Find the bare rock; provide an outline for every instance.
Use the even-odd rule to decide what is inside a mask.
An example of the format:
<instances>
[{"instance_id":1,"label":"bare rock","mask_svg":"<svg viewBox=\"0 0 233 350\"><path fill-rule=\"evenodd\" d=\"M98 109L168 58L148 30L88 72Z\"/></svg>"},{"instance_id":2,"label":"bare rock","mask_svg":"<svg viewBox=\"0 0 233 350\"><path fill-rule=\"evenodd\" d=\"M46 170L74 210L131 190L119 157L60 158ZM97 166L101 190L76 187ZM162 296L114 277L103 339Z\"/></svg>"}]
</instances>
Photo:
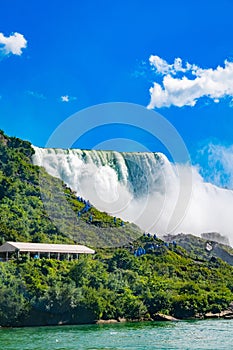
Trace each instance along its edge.
<instances>
[{"instance_id":1,"label":"bare rock","mask_svg":"<svg viewBox=\"0 0 233 350\"><path fill-rule=\"evenodd\" d=\"M117 323L119 322L115 319L113 319L105 320L101 319L97 321L96 324L112 324Z\"/></svg>"},{"instance_id":2,"label":"bare rock","mask_svg":"<svg viewBox=\"0 0 233 350\"><path fill-rule=\"evenodd\" d=\"M209 312L205 314L205 318L226 318L230 319L228 318L233 318L233 311L230 309L226 310L225 310L218 313L215 313Z\"/></svg>"},{"instance_id":3,"label":"bare rock","mask_svg":"<svg viewBox=\"0 0 233 350\"><path fill-rule=\"evenodd\" d=\"M154 320L159 321L180 321L174 317L172 317L172 316L159 313L157 313L156 315L155 313Z\"/></svg>"}]
</instances>

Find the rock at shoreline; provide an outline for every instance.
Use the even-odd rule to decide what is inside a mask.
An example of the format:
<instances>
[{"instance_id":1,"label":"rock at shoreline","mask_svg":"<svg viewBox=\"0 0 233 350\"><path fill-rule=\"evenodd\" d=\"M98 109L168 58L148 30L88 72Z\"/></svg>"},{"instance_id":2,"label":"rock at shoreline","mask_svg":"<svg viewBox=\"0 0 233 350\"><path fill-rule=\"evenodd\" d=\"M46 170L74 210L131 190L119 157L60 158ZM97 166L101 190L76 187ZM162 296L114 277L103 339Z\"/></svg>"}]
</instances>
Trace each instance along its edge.
<instances>
[{"instance_id":1,"label":"rock at shoreline","mask_svg":"<svg viewBox=\"0 0 233 350\"><path fill-rule=\"evenodd\" d=\"M162 313L157 313L156 315L155 313L154 320L157 321L179 321L178 319L169 315L161 314Z\"/></svg>"},{"instance_id":2,"label":"rock at shoreline","mask_svg":"<svg viewBox=\"0 0 233 350\"><path fill-rule=\"evenodd\" d=\"M97 321L96 324L110 324L119 323L119 321L115 319L112 319L106 320L101 319Z\"/></svg>"},{"instance_id":3,"label":"rock at shoreline","mask_svg":"<svg viewBox=\"0 0 233 350\"><path fill-rule=\"evenodd\" d=\"M222 318L233 319L233 311L231 310L225 310L218 313L215 313L209 312L205 314L205 318Z\"/></svg>"},{"instance_id":4,"label":"rock at shoreline","mask_svg":"<svg viewBox=\"0 0 233 350\"><path fill-rule=\"evenodd\" d=\"M107 320L101 319L96 322L96 324L111 324L118 323L122 323L128 321L124 318L119 318L117 319L109 319Z\"/></svg>"}]
</instances>

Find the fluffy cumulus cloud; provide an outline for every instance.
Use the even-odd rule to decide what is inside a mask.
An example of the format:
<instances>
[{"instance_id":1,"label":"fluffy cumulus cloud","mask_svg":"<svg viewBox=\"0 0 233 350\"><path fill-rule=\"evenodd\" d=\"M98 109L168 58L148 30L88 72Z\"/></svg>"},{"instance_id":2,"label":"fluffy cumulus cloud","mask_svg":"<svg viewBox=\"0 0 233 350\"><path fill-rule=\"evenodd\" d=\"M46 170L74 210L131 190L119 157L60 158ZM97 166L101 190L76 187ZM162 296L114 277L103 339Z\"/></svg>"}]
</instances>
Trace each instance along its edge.
<instances>
[{"instance_id":1,"label":"fluffy cumulus cloud","mask_svg":"<svg viewBox=\"0 0 233 350\"><path fill-rule=\"evenodd\" d=\"M26 48L27 44L27 41L22 34L16 32L14 33L8 37L4 36L4 34L2 33L0 33L0 53L5 56L7 56L11 54L20 56L22 53L22 49Z\"/></svg>"},{"instance_id":2,"label":"fluffy cumulus cloud","mask_svg":"<svg viewBox=\"0 0 233 350\"><path fill-rule=\"evenodd\" d=\"M218 66L214 68L203 69L194 64L184 63L181 58L176 58L172 64L170 64L166 61L158 56L151 55L149 59L152 69L155 74L156 80L150 90L151 99L148 107L149 109L174 106L180 107L187 106L195 106L198 100L203 97L209 98L215 102L213 103L219 103L222 98L228 97L233 98L233 62L225 61L223 66Z\"/></svg>"}]
</instances>

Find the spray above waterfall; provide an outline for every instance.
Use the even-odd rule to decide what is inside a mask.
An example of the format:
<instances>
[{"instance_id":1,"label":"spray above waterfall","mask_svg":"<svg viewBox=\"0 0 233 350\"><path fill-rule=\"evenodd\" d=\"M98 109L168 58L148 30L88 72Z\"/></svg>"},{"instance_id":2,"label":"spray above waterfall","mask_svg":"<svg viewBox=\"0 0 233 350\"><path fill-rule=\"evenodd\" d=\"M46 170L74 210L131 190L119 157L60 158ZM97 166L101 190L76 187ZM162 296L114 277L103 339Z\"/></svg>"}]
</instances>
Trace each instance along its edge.
<instances>
[{"instance_id":1,"label":"spray above waterfall","mask_svg":"<svg viewBox=\"0 0 233 350\"><path fill-rule=\"evenodd\" d=\"M94 151L50 149L43 149L35 147L34 163L45 167L50 174L60 178L78 194L88 199L99 209L135 223L145 230L162 234L167 233L168 222L173 212L179 192L179 183L177 167L179 167L179 173L183 173L184 179L188 170L187 166L175 165L169 162L164 155L157 153L122 153L106 151ZM193 174L193 190L190 204L182 221L173 232L176 233L180 232L191 233L199 235L203 232L219 232L229 237L232 243L231 231L233 222L231 209L233 205L233 192L204 182L194 167L190 169Z\"/></svg>"}]
</instances>

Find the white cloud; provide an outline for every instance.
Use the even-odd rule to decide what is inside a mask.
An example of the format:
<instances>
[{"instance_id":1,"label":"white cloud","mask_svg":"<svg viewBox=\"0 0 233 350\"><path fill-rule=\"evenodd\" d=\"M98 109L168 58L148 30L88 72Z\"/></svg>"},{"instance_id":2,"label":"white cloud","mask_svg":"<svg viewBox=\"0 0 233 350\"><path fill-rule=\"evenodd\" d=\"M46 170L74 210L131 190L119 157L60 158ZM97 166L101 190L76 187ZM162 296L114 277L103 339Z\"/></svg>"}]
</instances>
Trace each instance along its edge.
<instances>
[{"instance_id":1,"label":"white cloud","mask_svg":"<svg viewBox=\"0 0 233 350\"><path fill-rule=\"evenodd\" d=\"M2 33L0 33L0 52L5 56L10 55L8 54L19 55L19 57L22 53L22 49L26 48L27 44L27 41L22 34L16 32L14 33L8 37L4 36L4 34Z\"/></svg>"},{"instance_id":2,"label":"white cloud","mask_svg":"<svg viewBox=\"0 0 233 350\"><path fill-rule=\"evenodd\" d=\"M60 97L60 100L63 102L68 102L66 103L73 101L75 101L77 98L73 96L65 95L64 95Z\"/></svg>"},{"instance_id":3,"label":"white cloud","mask_svg":"<svg viewBox=\"0 0 233 350\"><path fill-rule=\"evenodd\" d=\"M150 56L149 60L153 70L157 76L162 75L162 83L154 82L153 86L150 89L151 100L148 106L149 109L165 107L169 107L172 105L179 107L188 106L195 106L198 100L203 97L206 97L212 100L216 103L219 103L221 98L229 97L233 97L233 62L225 61L223 67L219 66L216 68L203 69L194 64L185 63L184 65L181 58L176 58L173 64L169 64L164 60L158 56Z\"/></svg>"},{"instance_id":4,"label":"white cloud","mask_svg":"<svg viewBox=\"0 0 233 350\"><path fill-rule=\"evenodd\" d=\"M195 65L191 65L188 63L187 62L185 67L183 67L183 63L181 58L175 58L174 62L173 64L169 64L163 59L158 56L151 55L149 59L149 61L152 67L155 69L156 73L161 73L159 74L165 75L169 73L174 74L176 74L176 72L181 72L185 73L187 70L191 70L191 69L195 70L196 68L196 66Z\"/></svg>"},{"instance_id":5,"label":"white cloud","mask_svg":"<svg viewBox=\"0 0 233 350\"><path fill-rule=\"evenodd\" d=\"M67 95L63 95L65 96L61 96L61 101L64 102L69 102L69 96Z\"/></svg>"}]
</instances>

